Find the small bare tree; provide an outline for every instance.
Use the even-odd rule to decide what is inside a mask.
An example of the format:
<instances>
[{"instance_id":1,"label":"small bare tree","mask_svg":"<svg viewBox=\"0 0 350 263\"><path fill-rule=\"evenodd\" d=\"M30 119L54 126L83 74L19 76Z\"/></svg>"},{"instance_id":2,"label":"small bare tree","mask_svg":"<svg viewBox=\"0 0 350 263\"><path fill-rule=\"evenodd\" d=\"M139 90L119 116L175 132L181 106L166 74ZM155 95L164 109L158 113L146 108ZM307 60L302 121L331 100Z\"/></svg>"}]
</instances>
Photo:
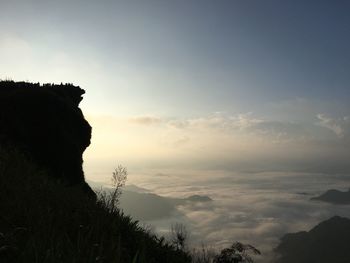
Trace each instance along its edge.
<instances>
[{"instance_id":1,"label":"small bare tree","mask_svg":"<svg viewBox=\"0 0 350 263\"><path fill-rule=\"evenodd\" d=\"M181 223L176 223L171 225L171 235L170 240L173 245L179 250L185 250L187 245L188 233L188 232L185 225Z\"/></svg>"},{"instance_id":2,"label":"small bare tree","mask_svg":"<svg viewBox=\"0 0 350 263\"><path fill-rule=\"evenodd\" d=\"M191 252L192 262L193 263L213 263L213 260L216 255L216 251L215 250L213 247L209 247L203 244L202 244L200 248L193 248Z\"/></svg>"},{"instance_id":3,"label":"small bare tree","mask_svg":"<svg viewBox=\"0 0 350 263\"><path fill-rule=\"evenodd\" d=\"M120 195L121 195L121 188L124 186L127 179L128 171L127 173L127 168L121 165L118 165L115 169L112 175L111 182L111 183L113 187L114 188L112 193L111 194L111 201L113 204L113 206L116 206L118 204Z\"/></svg>"}]
</instances>

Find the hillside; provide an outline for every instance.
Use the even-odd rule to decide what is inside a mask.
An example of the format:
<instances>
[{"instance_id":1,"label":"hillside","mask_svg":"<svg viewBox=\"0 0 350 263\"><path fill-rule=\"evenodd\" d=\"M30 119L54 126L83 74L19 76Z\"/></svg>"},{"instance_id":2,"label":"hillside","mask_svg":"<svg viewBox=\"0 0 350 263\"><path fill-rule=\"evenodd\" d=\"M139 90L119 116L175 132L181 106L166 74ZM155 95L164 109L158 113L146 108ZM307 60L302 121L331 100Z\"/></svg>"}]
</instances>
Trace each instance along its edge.
<instances>
[{"instance_id":1,"label":"hillside","mask_svg":"<svg viewBox=\"0 0 350 263\"><path fill-rule=\"evenodd\" d=\"M337 263L346 263L350 262L350 252L349 248L350 238L350 219L336 216L322 222L307 232L302 232L287 234L281 239L281 242L275 251L282 257L276 262L281 263L330 263L328 262Z\"/></svg>"},{"instance_id":2,"label":"hillside","mask_svg":"<svg viewBox=\"0 0 350 263\"><path fill-rule=\"evenodd\" d=\"M1 150L0 177L0 184L1 188L0 195L0 262L152 262L190 262L189 256L182 252L177 250L166 244L163 240L141 228L138 224L129 217L125 216L117 209L113 209L107 199L96 202L86 197L86 195L79 187L68 187L52 179L43 171L25 159L22 155L15 151L6 153Z\"/></svg>"}]
</instances>

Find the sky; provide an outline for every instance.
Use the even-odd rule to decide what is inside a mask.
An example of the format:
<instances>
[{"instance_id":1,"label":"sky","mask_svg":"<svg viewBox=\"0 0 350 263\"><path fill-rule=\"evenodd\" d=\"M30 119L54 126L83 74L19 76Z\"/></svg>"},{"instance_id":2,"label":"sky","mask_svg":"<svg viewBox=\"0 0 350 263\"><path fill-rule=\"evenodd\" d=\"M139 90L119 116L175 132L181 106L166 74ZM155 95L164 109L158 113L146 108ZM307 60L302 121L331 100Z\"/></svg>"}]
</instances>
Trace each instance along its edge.
<instances>
[{"instance_id":1,"label":"sky","mask_svg":"<svg viewBox=\"0 0 350 263\"><path fill-rule=\"evenodd\" d=\"M70 82L87 90L81 108L93 128L92 144L84 155L87 178L99 180L102 173L121 163L136 170L160 168L244 171L300 171L332 173L348 173L350 169L348 158L350 151L350 108L348 103L350 98L350 22L348 1L279 1L275 0L255 1L214 1L200 0L156 1L102 1L78 0L74 1L0 0L0 78L41 82Z\"/></svg>"}]
</instances>

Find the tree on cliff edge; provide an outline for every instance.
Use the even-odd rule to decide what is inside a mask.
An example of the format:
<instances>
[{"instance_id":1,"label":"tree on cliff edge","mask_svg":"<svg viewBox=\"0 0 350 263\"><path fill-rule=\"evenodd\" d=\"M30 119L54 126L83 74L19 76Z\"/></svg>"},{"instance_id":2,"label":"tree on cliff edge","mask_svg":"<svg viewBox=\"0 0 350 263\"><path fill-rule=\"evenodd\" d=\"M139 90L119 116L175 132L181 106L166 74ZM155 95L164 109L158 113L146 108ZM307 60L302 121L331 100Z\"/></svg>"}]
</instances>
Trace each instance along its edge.
<instances>
[{"instance_id":1,"label":"tree on cliff edge","mask_svg":"<svg viewBox=\"0 0 350 263\"><path fill-rule=\"evenodd\" d=\"M215 257L213 262L216 263L253 263L254 261L252 257L250 255L251 253L255 255L260 255L261 253L259 250L252 246L251 245L243 244L239 242L234 242L231 246L231 247L223 249L220 254Z\"/></svg>"}]
</instances>

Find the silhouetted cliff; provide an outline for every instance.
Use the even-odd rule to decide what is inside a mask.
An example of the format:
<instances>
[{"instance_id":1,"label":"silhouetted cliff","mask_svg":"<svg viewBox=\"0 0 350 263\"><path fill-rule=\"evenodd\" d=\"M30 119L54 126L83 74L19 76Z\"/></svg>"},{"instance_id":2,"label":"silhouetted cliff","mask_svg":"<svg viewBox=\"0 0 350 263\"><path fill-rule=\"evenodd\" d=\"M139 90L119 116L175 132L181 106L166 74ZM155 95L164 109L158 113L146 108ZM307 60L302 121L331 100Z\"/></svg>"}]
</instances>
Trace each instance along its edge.
<instances>
[{"instance_id":1,"label":"silhouetted cliff","mask_svg":"<svg viewBox=\"0 0 350 263\"><path fill-rule=\"evenodd\" d=\"M79 107L79 104L85 91L79 87L68 84L55 85L47 84L41 85L24 82L4 81L0 81L0 145L3 147L14 146L41 167L45 168L49 174L71 185L80 185L91 195L95 195L90 188L84 181L84 174L82 168L83 161L82 157L84 150L90 145L91 131L91 127L84 117Z\"/></svg>"}]
</instances>

